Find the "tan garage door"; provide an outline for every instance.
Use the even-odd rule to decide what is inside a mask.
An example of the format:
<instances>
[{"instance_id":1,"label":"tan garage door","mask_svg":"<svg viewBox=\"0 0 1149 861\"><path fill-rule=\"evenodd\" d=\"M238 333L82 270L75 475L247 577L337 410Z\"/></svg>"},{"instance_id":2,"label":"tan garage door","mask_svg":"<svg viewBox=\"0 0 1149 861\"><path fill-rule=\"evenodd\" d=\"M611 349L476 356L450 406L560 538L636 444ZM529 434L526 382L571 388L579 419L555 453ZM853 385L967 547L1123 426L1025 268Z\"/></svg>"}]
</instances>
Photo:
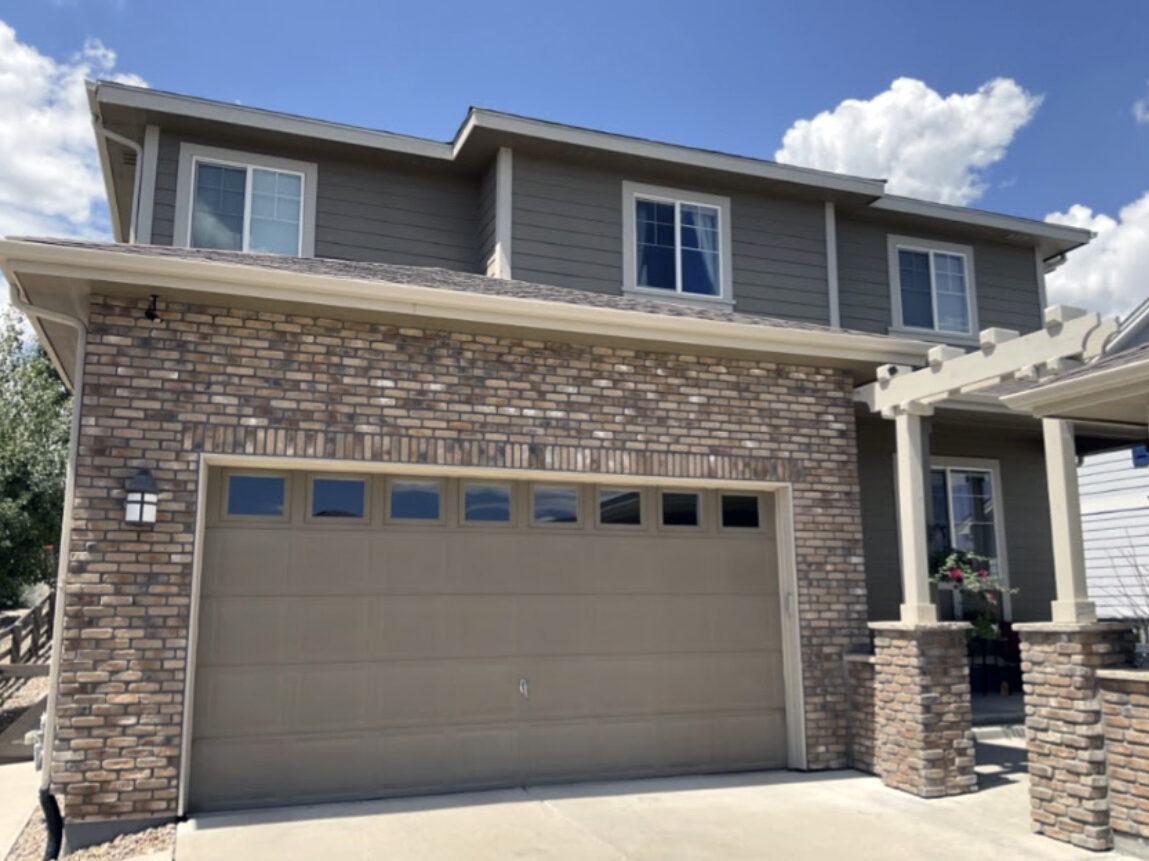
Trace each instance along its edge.
<instances>
[{"instance_id":1,"label":"tan garage door","mask_svg":"<svg viewBox=\"0 0 1149 861\"><path fill-rule=\"evenodd\" d=\"M430 792L568 780L778 767L785 765L785 722L776 559L771 495L632 488L258 472L214 473L210 484L196 669L189 805L193 810Z\"/></svg>"}]
</instances>

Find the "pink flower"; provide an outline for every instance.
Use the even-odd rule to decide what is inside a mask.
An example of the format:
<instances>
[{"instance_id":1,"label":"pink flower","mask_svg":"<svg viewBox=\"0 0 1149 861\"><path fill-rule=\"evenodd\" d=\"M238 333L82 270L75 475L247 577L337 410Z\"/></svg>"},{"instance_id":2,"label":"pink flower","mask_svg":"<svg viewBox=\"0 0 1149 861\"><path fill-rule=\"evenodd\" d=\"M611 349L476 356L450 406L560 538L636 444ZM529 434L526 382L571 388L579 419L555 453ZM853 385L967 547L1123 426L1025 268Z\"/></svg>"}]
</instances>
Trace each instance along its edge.
<instances>
[{"instance_id":1,"label":"pink flower","mask_svg":"<svg viewBox=\"0 0 1149 861\"><path fill-rule=\"evenodd\" d=\"M988 571L985 569L980 569L977 573L978 578L983 578L988 575Z\"/></svg>"},{"instance_id":2,"label":"pink flower","mask_svg":"<svg viewBox=\"0 0 1149 861\"><path fill-rule=\"evenodd\" d=\"M949 574L951 578L956 581L961 581L965 578L962 572L959 568L955 567L949 570Z\"/></svg>"}]
</instances>

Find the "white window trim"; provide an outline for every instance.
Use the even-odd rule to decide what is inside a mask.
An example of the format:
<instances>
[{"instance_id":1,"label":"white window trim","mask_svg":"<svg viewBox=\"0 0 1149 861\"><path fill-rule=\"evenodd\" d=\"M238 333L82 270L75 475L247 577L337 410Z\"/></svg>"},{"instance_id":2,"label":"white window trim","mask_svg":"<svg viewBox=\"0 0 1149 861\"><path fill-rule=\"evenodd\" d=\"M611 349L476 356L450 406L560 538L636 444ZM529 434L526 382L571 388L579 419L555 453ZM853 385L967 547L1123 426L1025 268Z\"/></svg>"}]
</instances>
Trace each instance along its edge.
<instances>
[{"instance_id":1,"label":"white window trim","mask_svg":"<svg viewBox=\"0 0 1149 861\"><path fill-rule=\"evenodd\" d=\"M180 247L190 247L195 166L200 161L247 169L247 186L245 190L245 209L243 245L246 251L250 226L251 188L252 167L299 174L302 180L299 257L314 257L316 197L318 171L317 164L233 150L183 143L180 147L177 180L173 245Z\"/></svg>"},{"instance_id":2,"label":"white window trim","mask_svg":"<svg viewBox=\"0 0 1149 861\"><path fill-rule=\"evenodd\" d=\"M732 250L730 204L729 197L704 194L680 189L622 181L623 250L623 293L632 295L707 306L722 306L728 309L733 309ZM638 197L676 204L696 204L718 209L720 292L718 296L710 296L638 286L637 282L636 223L636 201ZM675 242L680 254L680 238L676 214ZM678 270L681 281L681 265Z\"/></svg>"},{"instance_id":3,"label":"white window trim","mask_svg":"<svg viewBox=\"0 0 1149 861\"><path fill-rule=\"evenodd\" d=\"M940 457L931 457L929 466L930 470L949 470L953 469L989 472L993 486L993 506L995 541L997 552L996 560L999 574L1005 587L1002 596L1002 619L1006 621L1012 620L1012 604L1009 589L1010 584L1009 569L1004 520L1004 494L999 461L995 459ZM952 538L954 531L952 500L948 499L947 504L950 509L950 533ZM954 592L955 612L961 613L960 593ZM949 491L947 482L947 496Z\"/></svg>"},{"instance_id":4,"label":"white window trim","mask_svg":"<svg viewBox=\"0 0 1149 861\"><path fill-rule=\"evenodd\" d=\"M976 343L980 328L977 315L976 282L973 250L971 246L890 234L887 239L891 297L892 323L889 329L889 334L903 334L930 340L936 339L949 343ZM932 251L963 257L965 261L966 297L969 330L965 332L954 332L937 328L937 294L935 274L932 258ZM933 304L935 326L931 328L908 326L903 324L901 295L899 249L930 254L931 299Z\"/></svg>"}]
</instances>

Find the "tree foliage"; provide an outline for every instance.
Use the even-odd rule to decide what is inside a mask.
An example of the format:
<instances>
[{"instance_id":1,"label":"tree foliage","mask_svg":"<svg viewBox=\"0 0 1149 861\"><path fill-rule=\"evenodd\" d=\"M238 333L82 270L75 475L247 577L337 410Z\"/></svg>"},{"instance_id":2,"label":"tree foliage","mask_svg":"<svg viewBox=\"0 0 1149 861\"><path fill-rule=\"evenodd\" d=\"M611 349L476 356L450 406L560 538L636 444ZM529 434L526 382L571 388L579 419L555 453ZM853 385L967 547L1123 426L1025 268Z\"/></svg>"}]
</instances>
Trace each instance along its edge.
<instances>
[{"instance_id":1,"label":"tree foliage","mask_svg":"<svg viewBox=\"0 0 1149 861\"><path fill-rule=\"evenodd\" d=\"M0 313L0 607L15 605L26 585L53 579L55 550L60 534L70 422L71 398L42 346L28 334L17 312L8 309Z\"/></svg>"}]
</instances>

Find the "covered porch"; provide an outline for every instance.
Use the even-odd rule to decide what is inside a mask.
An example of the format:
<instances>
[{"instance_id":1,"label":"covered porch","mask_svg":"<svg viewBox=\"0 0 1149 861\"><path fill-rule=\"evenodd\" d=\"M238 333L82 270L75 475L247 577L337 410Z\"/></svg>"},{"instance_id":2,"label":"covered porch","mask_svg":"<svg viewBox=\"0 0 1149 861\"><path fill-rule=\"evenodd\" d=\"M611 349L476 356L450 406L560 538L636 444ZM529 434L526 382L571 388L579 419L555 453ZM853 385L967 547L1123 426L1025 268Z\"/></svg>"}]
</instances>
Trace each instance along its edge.
<instances>
[{"instance_id":1,"label":"covered porch","mask_svg":"<svg viewBox=\"0 0 1149 861\"><path fill-rule=\"evenodd\" d=\"M874 655L847 662L855 703L868 703L873 723L854 748L886 784L929 798L975 791L967 615L970 609L938 588L936 555L941 544L985 557L1003 582L998 613L1020 636L1020 667L1024 681L1033 827L1045 834L1089 849L1113 846L1099 684L1108 668L1126 665L1133 642L1127 625L1100 622L1087 590L1076 470L1078 454L1144 439L1144 427L1097 412L1062 413L1055 409L1030 415L1025 397L1051 381L1081 373L1117 329L1117 320L1062 306L1046 309L1043 330L1024 336L997 328L981 332L979 349L933 348L926 368L882 367L877 382L858 388L860 460Z\"/></svg>"}]
</instances>

